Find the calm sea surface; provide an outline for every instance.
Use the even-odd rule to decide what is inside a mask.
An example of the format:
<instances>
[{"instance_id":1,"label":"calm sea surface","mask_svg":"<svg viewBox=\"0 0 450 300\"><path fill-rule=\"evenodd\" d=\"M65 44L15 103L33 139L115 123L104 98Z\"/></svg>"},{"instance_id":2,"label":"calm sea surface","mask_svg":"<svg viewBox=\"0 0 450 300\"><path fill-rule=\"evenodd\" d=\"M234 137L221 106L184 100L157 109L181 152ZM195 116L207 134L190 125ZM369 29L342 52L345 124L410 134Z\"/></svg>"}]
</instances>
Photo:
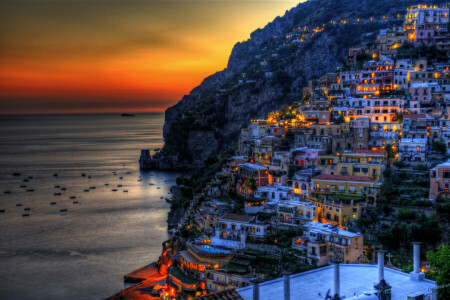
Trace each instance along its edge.
<instances>
[{"instance_id":1,"label":"calm sea surface","mask_svg":"<svg viewBox=\"0 0 450 300\"><path fill-rule=\"evenodd\" d=\"M157 259L161 251L161 242L167 238L167 228L166 219L169 207L161 197L166 197L178 174L165 172L140 172L137 166L141 148L158 148L162 146L162 128L165 117L161 114L139 114L134 117L121 117L117 115L76 115L0 116L0 299L102 299L123 289L122 276ZM13 172L21 172L20 176L13 176Z\"/></svg>"}]
</instances>

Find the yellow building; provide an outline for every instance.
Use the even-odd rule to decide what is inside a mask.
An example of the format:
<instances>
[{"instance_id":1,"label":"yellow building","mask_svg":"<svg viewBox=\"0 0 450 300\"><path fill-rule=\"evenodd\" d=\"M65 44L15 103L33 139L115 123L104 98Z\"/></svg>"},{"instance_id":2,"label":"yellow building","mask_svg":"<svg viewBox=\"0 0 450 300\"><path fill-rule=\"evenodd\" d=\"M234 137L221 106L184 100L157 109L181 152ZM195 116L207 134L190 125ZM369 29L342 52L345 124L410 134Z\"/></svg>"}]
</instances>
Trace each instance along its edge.
<instances>
[{"instance_id":1,"label":"yellow building","mask_svg":"<svg viewBox=\"0 0 450 300\"><path fill-rule=\"evenodd\" d=\"M331 223L340 227L345 228L349 220L359 218L364 208L375 203L380 183L377 183L373 178L365 176L335 175L328 175L322 174L311 179L311 192L309 198L318 208L318 222Z\"/></svg>"},{"instance_id":2,"label":"yellow building","mask_svg":"<svg viewBox=\"0 0 450 300\"><path fill-rule=\"evenodd\" d=\"M382 150L357 150L354 152L345 152L340 154L339 164L337 162L337 175L361 176L365 176L370 177L376 181L381 180L382 176L383 167L385 160L386 153Z\"/></svg>"}]
</instances>

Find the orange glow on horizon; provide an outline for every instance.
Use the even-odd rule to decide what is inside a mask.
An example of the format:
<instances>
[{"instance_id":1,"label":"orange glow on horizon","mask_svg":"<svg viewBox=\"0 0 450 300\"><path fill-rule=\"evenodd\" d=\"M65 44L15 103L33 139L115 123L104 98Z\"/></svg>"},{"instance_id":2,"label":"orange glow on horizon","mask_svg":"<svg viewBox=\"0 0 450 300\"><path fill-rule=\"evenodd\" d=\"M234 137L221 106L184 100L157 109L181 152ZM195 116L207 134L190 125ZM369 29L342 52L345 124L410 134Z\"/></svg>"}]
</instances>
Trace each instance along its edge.
<instances>
[{"instance_id":1,"label":"orange glow on horizon","mask_svg":"<svg viewBox=\"0 0 450 300\"><path fill-rule=\"evenodd\" d=\"M29 2L10 2L2 4L0 11L0 25L2 37L0 44L0 109L4 113L153 112L161 112L173 105L202 82L204 78L224 69L227 65L229 56L235 43L248 39L251 32L262 27L299 3L292 0L283 1L193 2L175 0L160 2L135 2L131 3L94 1L90 2L42 2L39 6ZM42 100L46 105L39 105Z\"/></svg>"}]
</instances>

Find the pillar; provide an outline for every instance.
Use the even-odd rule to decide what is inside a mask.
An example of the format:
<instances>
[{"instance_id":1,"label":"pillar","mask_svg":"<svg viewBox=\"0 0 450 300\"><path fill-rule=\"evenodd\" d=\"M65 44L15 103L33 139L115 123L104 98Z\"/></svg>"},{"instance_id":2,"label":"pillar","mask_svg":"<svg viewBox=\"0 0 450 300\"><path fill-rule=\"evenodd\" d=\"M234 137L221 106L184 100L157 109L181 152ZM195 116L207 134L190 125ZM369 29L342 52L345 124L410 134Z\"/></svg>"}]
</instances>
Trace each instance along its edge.
<instances>
[{"instance_id":1,"label":"pillar","mask_svg":"<svg viewBox=\"0 0 450 300\"><path fill-rule=\"evenodd\" d=\"M284 283L284 300L290 300L290 274L287 273L283 275Z\"/></svg>"},{"instance_id":2,"label":"pillar","mask_svg":"<svg viewBox=\"0 0 450 300\"><path fill-rule=\"evenodd\" d=\"M378 282L379 282L384 279L384 252L382 251L378 251Z\"/></svg>"},{"instance_id":3,"label":"pillar","mask_svg":"<svg viewBox=\"0 0 450 300\"><path fill-rule=\"evenodd\" d=\"M338 264L337 262L333 264L334 278L334 295L335 295L339 296L340 292L340 275L339 262Z\"/></svg>"}]
</instances>

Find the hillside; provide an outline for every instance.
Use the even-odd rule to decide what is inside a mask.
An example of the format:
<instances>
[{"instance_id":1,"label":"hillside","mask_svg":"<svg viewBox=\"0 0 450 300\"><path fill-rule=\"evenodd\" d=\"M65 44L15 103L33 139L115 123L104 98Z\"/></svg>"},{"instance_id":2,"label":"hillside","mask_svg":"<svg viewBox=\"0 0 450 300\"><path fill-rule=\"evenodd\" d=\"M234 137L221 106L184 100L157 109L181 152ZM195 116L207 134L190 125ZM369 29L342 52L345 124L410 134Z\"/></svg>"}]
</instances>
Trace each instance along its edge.
<instances>
[{"instance_id":1,"label":"hillside","mask_svg":"<svg viewBox=\"0 0 450 300\"><path fill-rule=\"evenodd\" d=\"M208 77L175 105L166 110L164 132L165 145L162 154L164 160L182 162L191 167L199 166L206 158L224 149L235 142L241 128L247 126L249 119L263 116L285 103L289 103L302 98L302 90L309 80L334 71L345 62L350 47L374 41L379 30L401 24L407 7L419 3L441 3L445 1L359 0L310 0L291 9L282 17L278 17L264 27L253 32L249 40L235 44L229 59L227 68Z\"/></svg>"}]
</instances>

